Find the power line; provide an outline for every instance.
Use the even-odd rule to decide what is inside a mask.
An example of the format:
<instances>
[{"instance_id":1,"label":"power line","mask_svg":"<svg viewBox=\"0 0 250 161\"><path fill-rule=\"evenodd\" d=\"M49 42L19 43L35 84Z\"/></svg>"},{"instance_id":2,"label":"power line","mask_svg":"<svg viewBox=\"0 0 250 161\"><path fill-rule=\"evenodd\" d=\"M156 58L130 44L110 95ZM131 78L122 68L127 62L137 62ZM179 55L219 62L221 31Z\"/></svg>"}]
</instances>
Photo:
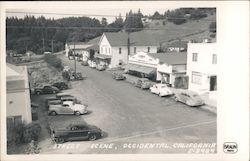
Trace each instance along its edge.
<instances>
[{"instance_id":1,"label":"power line","mask_svg":"<svg viewBox=\"0 0 250 161\"><path fill-rule=\"evenodd\" d=\"M111 15L99 14L89 14L73 13L56 13L42 12L44 13L38 12L22 12L10 11L6 11L6 13L19 14L35 15L39 15L43 16L43 14L50 15L54 15L61 16L65 15L66 16L75 16L96 17L121 17L126 18L126 16L118 15L119 16L115 15ZM190 18L184 18L186 17L180 18L163 17L161 18L157 18L157 20L162 20L166 19L173 20L187 20ZM204 19L200 19L198 20L207 21L215 21L217 20ZM137 18L141 16L135 15L129 15L129 17L137 17ZM142 18L149 18L148 16L146 17L147 16L142 16ZM193 19L191 20L195 20L197 19ZM136 14L135 12L134 14Z\"/></svg>"},{"instance_id":2,"label":"power line","mask_svg":"<svg viewBox=\"0 0 250 161\"><path fill-rule=\"evenodd\" d=\"M123 28L106 27L75 27L77 26L73 27L68 27L52 26L46 26L48 27L44 26L6 26L6 28L17 28L30 29L28 28L37 29L78 29L95 30L121 30L125 28ZM181 29L173 28L174 29L158 28L126 28L128 30L167 30L171 31L176 30L183 30ZM216 28L210 28L210 30L216 30ZM193 32L193 29L189 28L191 29L183 29L184 30L192 30ZM207 30L209 30L208 28Z\"/></svg>"}]
</instances>

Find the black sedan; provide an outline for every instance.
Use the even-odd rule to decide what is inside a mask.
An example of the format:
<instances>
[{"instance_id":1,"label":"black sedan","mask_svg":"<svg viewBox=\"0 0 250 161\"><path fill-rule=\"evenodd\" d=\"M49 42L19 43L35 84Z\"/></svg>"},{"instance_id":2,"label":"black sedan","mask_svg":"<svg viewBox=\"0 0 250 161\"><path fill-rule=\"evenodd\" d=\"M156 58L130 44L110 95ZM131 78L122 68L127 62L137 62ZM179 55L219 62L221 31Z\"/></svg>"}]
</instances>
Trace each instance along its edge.
<instances>
[{"instance_id":1,"label":"black sedan","mask_svg":"<svg viewBox=\"0 0 250 161\"><path fill-rule=\"evenodd\" d=\"M101 129L95 126L80 122L81 123L75 122L77 123L72 123L67 126L66 128L62 128L54 129L52 131L52 138L55 142L60 143L62 143L68 141L69 141L88 140L93 141L103 136L103 133Z\"/></svg>"}]
</instances>

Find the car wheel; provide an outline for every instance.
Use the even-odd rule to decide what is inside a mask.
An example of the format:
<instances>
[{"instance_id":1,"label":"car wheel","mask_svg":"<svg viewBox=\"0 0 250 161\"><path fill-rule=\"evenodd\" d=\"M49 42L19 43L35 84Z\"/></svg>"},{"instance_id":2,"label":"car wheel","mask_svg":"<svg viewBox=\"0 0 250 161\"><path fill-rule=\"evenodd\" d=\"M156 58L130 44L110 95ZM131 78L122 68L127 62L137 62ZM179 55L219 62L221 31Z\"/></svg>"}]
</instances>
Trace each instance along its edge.
<instances>
[{"instance_id":1,"label":"car wheel","mask_svg":"<svg viewBox=\"0 0 250 161\"><path fill-rule=\"evenodd\" d=\"M177 103L178 99L177 96L176 98L175 96L174 98Z\"/></svg>"},{"instance_id":2,"label":"car wheel","mask_svg":"<svg viewBox=\"0 0 250 161\"><path fill-rule=\"evenodd\" d=\"M39 95L42 93L38 91L37 90L36 94Z\"/></svg>"},{"instance_id":3,"label":"car wheel","mask_svg":"<svg viewBox=\"0 0 250 161\"><path fill-rule=\"evenodd\" d=\"M62 138L56 138L55 141L57 143L64 143L66 141Z\"/></svg>"},{"instance_id":4,"label":"car wheel","mask_svg":"<svg viewBox=\"0 0 250 161\"><path fill-rule=\"evenodd\" d=\"M54 111L53 110L50 114L53 116L56 116L58 114Z\"/></svg>"},{"instance_id":5,"label":"car wheel","mask_svg":"<svg viewBox=\"0 0 250 161\"><path fill-rule=\"evenodd\" d=\"M96 140L97 138L95 134L91 134L90 136L89 134L89 140L92 141Z\"/></svg>"},{"instance_id":6,"label":"car wheel","mask_svg":"<svg viewBox=\"0 0 250 161\"><path fill-rule=\"evenodd\" d=\"M74 113L76 116L80 116L82 114L78 111L74 111L76 112Z\"/></svg>"}]
</instances>

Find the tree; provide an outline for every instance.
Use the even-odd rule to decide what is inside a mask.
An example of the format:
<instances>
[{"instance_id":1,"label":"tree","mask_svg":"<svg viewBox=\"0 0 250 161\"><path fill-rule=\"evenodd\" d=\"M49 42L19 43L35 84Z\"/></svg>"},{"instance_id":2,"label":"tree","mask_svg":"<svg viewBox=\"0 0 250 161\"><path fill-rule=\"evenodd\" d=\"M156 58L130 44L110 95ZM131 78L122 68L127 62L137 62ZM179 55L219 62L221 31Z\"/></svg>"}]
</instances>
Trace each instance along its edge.
<instances>
[{"instance_id":1,"label":"tree","mask_svg":"<svg viewBox=\"0 0 250 161\"><path fill-rule=\"evenodd\" d=\"M105 27L108 25L107 20L107 19L103 17L101 21L101 25Z\"/></svg>"},{"instance_id":2,"label":"tree","mask_svg":"<svg viewBox=\"0 0 250 161\"><path fill-rule=\"evenodd\" d=\"M158 11L156 11L151 18L154 20L156 20L164 18L163 14L162 16Z\"/></svg>"},{"instance_id":3,"label":"tree","mask_svg":"<svg viewBox=\"0 0 250 161\"><path fill-rule=\"evenodd\" d=\"M133 32L137 31L142 30L143 26L143 24L140 16L137 14L132 13L132 10L130 10L130 11L127 15L126 13L126 18L124 23L124 27L125 31L132 32Z\"/></svg>"}]
</instances>

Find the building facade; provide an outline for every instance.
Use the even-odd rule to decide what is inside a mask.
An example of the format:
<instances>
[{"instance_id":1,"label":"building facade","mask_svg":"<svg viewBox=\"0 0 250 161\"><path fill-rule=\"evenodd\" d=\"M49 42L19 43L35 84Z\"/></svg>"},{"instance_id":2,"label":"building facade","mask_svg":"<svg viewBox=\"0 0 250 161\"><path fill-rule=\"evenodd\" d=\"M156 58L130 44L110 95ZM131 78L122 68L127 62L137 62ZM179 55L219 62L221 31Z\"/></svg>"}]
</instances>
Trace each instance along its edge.
<instances>
[{"instance_id":1,"label":"building facade","mask_svg":"<svg viewBox=\"0 0 250 161\"><path fill-rule=\"evenodd\" d=\"M186 67L187 57L187 53L180 53L176 52L174 53L165 53L149 54L152 56L159 59L160 63L157 66L157 81L168 84L174 87L176 87L176 83L181 84L175 81L180 81L177 79L181 79L178 77L185 76L186 74ZM188 84L188 83L189 82L185 83ZM184 86L183 84L182 86Z\"/></svg>"},{"instance_id":2,"label":"building facade","mask_svg":"<svg viewBox=\"0 0 250 161\"><path fill-rule=\"evenodd\" d=\"M30 91L28 77L27 67L25 66L16 66L9 64L7 64L6 72L7 78L6 77L7 95L7 100L6 104L7 112L7 122L10 123L19 123L21 122L28 123L32 122L31 106L30 95Z\"/></svg>"},{"instance_id":3,"label":"building facade","mask_svg":"<svg viewBox=\"0 0 250 161\"><path fill-rule=\"evenodd\" d=\"M187 74L189 77L189 90L195 91L199 93L199 94L208 93L212 93L216 92L217 88L217 53L217 44L215 43L188 43L188 47L187 54L188 52L187 63Z\"/></svg>"},{"instance_id":4,"label":"building facade","mask_svg":"<svg viewBox=\"0 0 250 161\"><path fill-rule=\"evenodd\" d=\"M128 56L130 55L134 55L138 52L142 51L150 53L157 53L157 46L154 40L150 40L153 38L148 37L148 36L136 33L132 34L129 35L129 41L128 38L128 34L123 32L119 32L121 33L104 33L101 38L99 44L99 48L100 53L99 57L102 57L102 55L106 55L104 56L103 57L103 61L104 59L106 63L108 63L109 68L112 68L127 64L128 62ZM128 43L129 42L130 46L128 49Z\"/></svg>"}]
</instances>

